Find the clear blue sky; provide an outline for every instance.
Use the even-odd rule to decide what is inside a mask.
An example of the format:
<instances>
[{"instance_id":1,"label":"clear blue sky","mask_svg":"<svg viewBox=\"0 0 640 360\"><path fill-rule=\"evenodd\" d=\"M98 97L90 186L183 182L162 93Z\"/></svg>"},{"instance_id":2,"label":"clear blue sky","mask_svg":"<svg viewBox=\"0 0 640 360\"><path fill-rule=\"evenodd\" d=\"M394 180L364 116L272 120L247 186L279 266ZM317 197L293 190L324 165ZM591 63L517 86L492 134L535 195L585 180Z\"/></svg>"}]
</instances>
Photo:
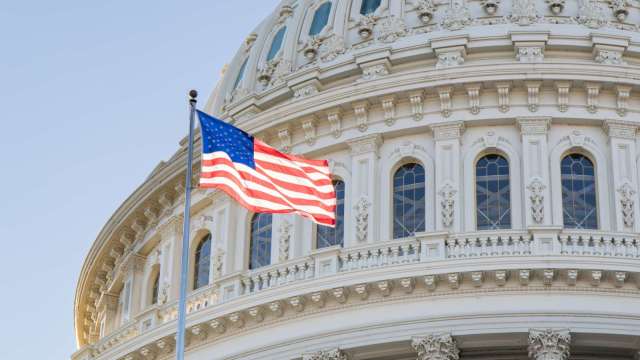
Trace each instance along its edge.
<instances>
[{"instance_id":1,"label":"clear blue sky","mask_svg":"<svg viewBox=\"0 0 640 360\"><path fill-rule=\"evenodd\" d=\"M104 1L69 0L53 1L20 0L0 2L0 243L0 359L66 359L75 349L73 322L73 300L76 282L84 257L95 237L114 210L145 178L160 160L166 159L176 150L178 141L186 133L186 92L192 87L200 91L202 105L218 79L223 65L231 59L245 37L278 4L278 0Z\"/></svg>"}]
</instances>

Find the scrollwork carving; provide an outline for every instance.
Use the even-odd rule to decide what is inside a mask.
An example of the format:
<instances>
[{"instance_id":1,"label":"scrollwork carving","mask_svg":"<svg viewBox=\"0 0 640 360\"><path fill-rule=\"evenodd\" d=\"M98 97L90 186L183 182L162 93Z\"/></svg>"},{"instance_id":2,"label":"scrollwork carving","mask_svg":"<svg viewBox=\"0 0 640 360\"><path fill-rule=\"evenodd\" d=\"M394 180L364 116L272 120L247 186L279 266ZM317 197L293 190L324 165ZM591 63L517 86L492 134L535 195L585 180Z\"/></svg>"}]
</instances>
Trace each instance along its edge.
<instances>
[{"instance_id":1,"label":"scrollwork carving","mask_svg":"<svg viewBox=\"0 0 640 360\"><path fill-rule=\"evenodd\" d=\"M459 360L459 351L455 341L450 334L433 334L423 337L416 337L412 339L412 346L418 354L417 360Z\"/></svg>"},{"instance_id":2,"label":"scrollwork carving","mask_svg":"<svg viewBox=\"0 0 640 360\"><path fill-rule=\"evenodd\" d=\"M532 219L537 223L542 223L544 216L544 190L546 187L540 178L535 177L537 178L533 178L527 187L530 193L529 197L531 202L531 211Z\"/></svg>"},{"instance_id":3,"label":"scrollwork carving","mask_svg":"<svg viewBox=\"0 0 640 360\"><path fill-rule=\"evenodd\" d=\"M634 206L635 194L636 192L631 185L627 181L620 186L617 190L620 196L620 200L623 222L626 227L633 227L634 223Z\"/></svg>"},{"instance_id":4,"label":"scrollwork carving","mask_svg":"<svg viewBox=\"0 0 640 360\"><path fill-rule=\"evenodd\" d=\"M442 222L443 226L448 227L452 226L454 219L454 214L455 196L457 191L450 182L446 182L441 188L438 192L441 198L440 205L441 203L441 208Z\"/></svg>"},{"instance_id":5,"label":"scrollwork carving","mask_svg":"<svg viewBox=\"0 0 640 360\"><path fill-rule=\"evenodd\" d=\"M291 234L292 225L286 220L282 220L279 229L279 236L280 234L279 243L279 262L283 262L289 259L289 253Z\"/></svg>"},{"instance_id":6,"label":"scrollwork carving","mask_svg":"<svg viewBox=\"0 0 640 360\"><path fill-rule=\"evenodd\" d=\"M356 231L356 237L359 242L363 242L367 240L368 234L369 206L370 208L371 204L366 197L361 197L356 204L354 208L355 209Z\"/></svg>"},{"instance_id":7,"label":"scrollwork carving","mask_svg":"<svg viewBox=\"0 0 640 360\"><path fill-rule=\"evenodd\" d=\"M529 333L529 357L535 360L564 360L569 359L570 335L568 330L559 330L557 331L552 329L538 330L532 329Z\"/></svg>"}]
</instances>

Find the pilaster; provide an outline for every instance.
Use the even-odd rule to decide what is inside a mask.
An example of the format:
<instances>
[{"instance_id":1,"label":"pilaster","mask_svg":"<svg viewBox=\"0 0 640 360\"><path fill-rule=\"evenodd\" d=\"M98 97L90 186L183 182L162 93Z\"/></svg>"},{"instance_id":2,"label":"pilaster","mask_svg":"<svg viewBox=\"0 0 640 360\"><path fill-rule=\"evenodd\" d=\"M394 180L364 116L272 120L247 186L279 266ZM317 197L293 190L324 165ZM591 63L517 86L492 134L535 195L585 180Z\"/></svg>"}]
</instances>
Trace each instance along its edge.
<instances>
[{"instance_id":1,"label":"pilaster","mask_svg":"<svg viewBox=\"0 0 640 360\"><path fill-rule=\"evenodd\" d=\"M613 216L616 231L624 232L639 231L640 227L637 211L635 211L635 206L638 202L637 185L637 175L635 163L637 125L631 122L615 120L606 120L604 123L604 129L607 133L609 137L609 142L611 170L612 198L614 202L614 212Z\"/></svg>"},{"instance_id":2,"label":"pilaster","mask_svg":"<svg viewBox=\"0 0 640 360\"><path fill-rule=\"evenodd\" d=\"M459 121L439 124L431 126L435 141L435 169L436 179L435 183L437 196L436 213L436 231L462 231L462 188L460 182L461 178L461 137L464 130L464 123Z\"/></svg>"},{"instance_id":3,"label":"pilaster","mask_svg":"<svg viewBox=\"0 0 640 360\"><path fill-rule=\"evenodd\" d=\"M528 228L533 226L550 225L552 220L551 211L551 201L549 180L548 157L548 139L547 135L551 122L551 118L547 117L524 117L516 119L520 128L522 138L523 170L523 181L525 189L525 224Z\"/></svg>"},{"instance_id":4,"label":"pilaster","mask_svg":"<svg viewBox=\"0 0 640 360\"><path fill-rule=\"evenodd\" d=\"M345 238L345 247L354 246L358 244L374 242L378 240L379 232L377 228L378 223L379 225L377 207L373 204L378 204L380 195L378 190L379 184L379 148L383 142L381 134L375 134L357 138L348 142L351 152L352 171L351 192L355 205L354 212L355 216L356 234L355 238Z\"/></svg>"},{"instance_id":5,"label":"pilaster","mask_svg":"<svg viewBox=\"0 0 640 360\"><path fill-rule=\"evenodd\" d=\"M571 338L568 329L560 330L546 329L542 330L536 329L530 329L529 334L529 358L533 360L566 360L569 358L570 348L570 342Z\"/></svg>"},{"instance_id":6,"label":"pilaster","mask_svg":"<svg viewBox=\"0 0 640 360\"><path fill-rule=\"evenodd\" d=\"M124 261L126 261L123 265L123 271L125 274L125 282L129 280L131 283L131 293L128 299L124 299L129 302L129 318L132 318L138 314L142 309L140 301L136 301L142 298L142 292L145 287L144 268L146 257L139 254L133 253Z\"/></svg>"}]
</instances>

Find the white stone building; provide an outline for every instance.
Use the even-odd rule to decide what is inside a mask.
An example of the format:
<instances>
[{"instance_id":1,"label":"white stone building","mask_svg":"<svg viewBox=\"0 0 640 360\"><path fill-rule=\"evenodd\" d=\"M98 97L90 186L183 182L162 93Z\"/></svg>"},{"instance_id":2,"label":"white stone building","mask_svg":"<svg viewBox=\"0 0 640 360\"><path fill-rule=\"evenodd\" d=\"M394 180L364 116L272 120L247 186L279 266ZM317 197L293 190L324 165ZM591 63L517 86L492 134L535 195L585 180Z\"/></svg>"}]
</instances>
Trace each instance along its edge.
<instances>
[{"instance_id":1,"label":"white stone building","mask_svg":"<svg viewBox=\"0 0 640 360\"><path fill-rule=\"evenodd\" d=\"M337 230L328 230L294 215L252 215L218 191L194 190L187 324L187 359L350 359L355 360L426 359L635 359L640 349L640 222L638 210L638 129L640 72L640 2L634 0L285 0L246 38L204 109L229 121L282 150L330 160L340 200ZM186 141L171 159L162 163L110 218L88 254L79 279L75 302L75 322L78 350L71 359L171 359L174 355L186 146Z\"/></svg>"}]
</instances>

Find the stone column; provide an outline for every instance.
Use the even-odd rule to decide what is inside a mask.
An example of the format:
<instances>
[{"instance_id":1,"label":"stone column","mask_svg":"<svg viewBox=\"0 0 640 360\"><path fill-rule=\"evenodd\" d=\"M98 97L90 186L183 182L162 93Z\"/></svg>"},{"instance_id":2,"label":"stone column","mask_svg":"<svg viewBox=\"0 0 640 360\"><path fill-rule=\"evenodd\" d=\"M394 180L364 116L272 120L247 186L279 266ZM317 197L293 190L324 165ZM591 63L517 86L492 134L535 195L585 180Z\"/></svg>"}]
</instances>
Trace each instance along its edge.
<instances>
[{"instance_id":1,"label":"stone column","mask_svg":"<svg viewBox=\"0 0 640 360\"><path fill-rule=\"evenodd\" d=\"M130 254L123 267L123 270L125 274L125 285L128 278L130 279L131 285L131 292L129 298L124 300L129 302L129 319L134 318L142 310L141 301L143 288L145 289L144 267L146 256L134 253Z\"/></svg>"},{"instance_id":2,"label":"stone column","mask_svg":"<svg viewBox=\"0 0 640 360\"><path fill-rule=\"evenodd\" d=\"M412 340L412 347L417 351L418 355L417 360L459 360L459 349L458 349L455 341L450 334L431 334L424 337L414 337Z\"/></svg>"},{"instance_id":3,"label":"stone column","mask_svg":"<svg viewBox=\"0 0 640 360\"><path fill-rule=\"evenodd\" d=\"M609 137L610 161L612 173L611 180L615 191L612 191L614 202L613 206L611 207L614 212L613 217L613 230L621 232L636 232L640 230L640 226L635 209L635 205L638 199L637 188L638 190L635 158L636 150L636 139L637 125L630 122L624 121L607 120L604 124L604 128Z\"/></svg>"},{"instance_id":4,"label":"stone column","mask_svg":"<svg viewBox=\"0 0 640 360\"><path fill-rule=\"evenodd\" d=\"M522 141L522 152L523 186L525 189L525 224L527 228L533 226L546 225L550 225L552 221L551 210L551 201L549 181L548 150L547 135L551 122L551 118L547 117L524 117L517 120L521 131Z\"/></svg>"},{"instance_id":5,"label":"stone column","mask_svg":"<svg viewBox=\"0 0 640 360\"><path fill-rule=\"evenodd\" d=\"M118 302L118 296L113 294L103 293L99 301L98 306L98 310L105 322L104 329L104 333L101 333L100 336L105 336L109 334L118 327L118 320L116 319ZM100 315L98 318L98 324L100 324ZM99 330L100 325L98 325Z\"/></svg>"},{"instance_id":6,"label":"stone column","mask_svg":"<svg viewBox=\"0 0 640 360\"><path fill-rule=\"evenodd\" d=\"M432 126L435 143L435 172L436 180L435 182L437 198L436 207L436 231L462 231L462 208L461 199L463 199L461 192L461 184L462 164L460 151L461 143L461 137L464 130L464 122L450 122Z\"/></svg>"},{"instance_id":7,"label":"stone column","mask_svg":"<svg viewBox=\"0 0 640 360\"><path fill-rule=\"evenodd\" d=\"M181 249L183 219L182 214L171 220L167 226L165 231L162 232L162 239L166 244L164 248L164 261L161 265L161 272L163 275L160 297L167 302L177 300L179 296Z\"/></svg>"},{"instance_id":8,"label":"stone column","mask_svg":"<svg viewBox=\"0 0 640 360\"><path fill-rule=\"evenodd\" d=\"M530 329L529 334L529 358L533 360L565 360L569 359L570 349L570 338L569 330L565 329L561 330L546 329L542 330L538 329Z\"/></svg>"},{"instance_id":9,"label":"stone column","mask_svg":"<svg viewBox=\"0 0 640 360\"><path fill-rule=\"evenodd\" d=\"M378 211L380 199L379 192L379 148L382 143L382 137L378 134L357 138L348 142L351 149L352 172L351 191L355 206L353 213L355 216L355 238L345 238L345 247L354 246L360 244L373 242L379 240L378 217Z\"/></svg>"},{"instance_id":10,"label":"stone column","mask_svg":"<svg viewBox=\"0 0 640 360\"><path fill-rule=\"evenodd\" d=\"M349 358L345 352L338 348L333 349L317 351L316 352L306 353L302 355L302 360L348 360Z\"/></svg>"}]
</instances>

